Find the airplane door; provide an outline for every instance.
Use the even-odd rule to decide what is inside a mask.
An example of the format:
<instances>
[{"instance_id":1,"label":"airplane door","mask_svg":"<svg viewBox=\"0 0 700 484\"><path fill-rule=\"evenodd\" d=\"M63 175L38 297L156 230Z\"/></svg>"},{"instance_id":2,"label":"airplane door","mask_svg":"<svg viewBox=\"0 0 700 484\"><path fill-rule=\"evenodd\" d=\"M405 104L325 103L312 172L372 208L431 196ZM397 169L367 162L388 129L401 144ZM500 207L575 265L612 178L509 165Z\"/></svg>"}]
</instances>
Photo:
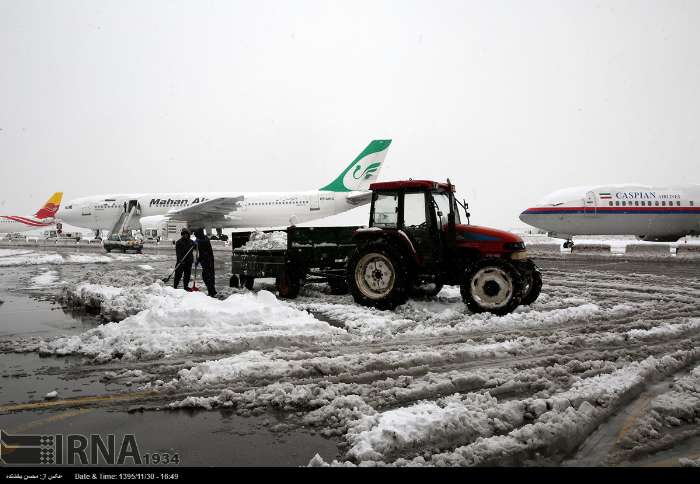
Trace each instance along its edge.
<instances>
[{"instance_id":1,"label":"airplane door","mask_svg":"<svg viewBox=\"0 0 700 484\"><path fill-rule=\"evenodd\" d=\"M313 194L309 196L309 205L310 211L319 211L320 209L319 195L317 194Z\"/></svg>"},{"instance_id":2,"label":"airplane door","mask_svg":"<svg viewBox=\"0 0 700 484\"><path fill-rule=\"evenodd\" d=\"M584 201L584 214L593 216L597 215L597 205L596 201L595 192L589 190L586 194Z\"/></svg>"}]
</instances>

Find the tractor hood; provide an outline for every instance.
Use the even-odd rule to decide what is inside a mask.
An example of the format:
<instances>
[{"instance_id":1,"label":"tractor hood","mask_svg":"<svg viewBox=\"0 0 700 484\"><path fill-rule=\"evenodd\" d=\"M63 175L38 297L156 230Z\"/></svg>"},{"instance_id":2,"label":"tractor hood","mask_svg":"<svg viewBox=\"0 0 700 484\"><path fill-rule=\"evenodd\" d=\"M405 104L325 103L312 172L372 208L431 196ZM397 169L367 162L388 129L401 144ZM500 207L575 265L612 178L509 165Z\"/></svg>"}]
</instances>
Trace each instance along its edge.
<instances>
[{"instance_id":1,"label":"tractor hood","mask_svg":"<svg viewBox=\"0 0 700 484\"><path fill-rule=\"evenodd\" d=\"M518 236L509 232L490 228L472 225L458 224L455 226L457 241L460 242L468 242L485 243L489 242L512 243L523 243L522 239Z\"/></svg>"}]
</instances>

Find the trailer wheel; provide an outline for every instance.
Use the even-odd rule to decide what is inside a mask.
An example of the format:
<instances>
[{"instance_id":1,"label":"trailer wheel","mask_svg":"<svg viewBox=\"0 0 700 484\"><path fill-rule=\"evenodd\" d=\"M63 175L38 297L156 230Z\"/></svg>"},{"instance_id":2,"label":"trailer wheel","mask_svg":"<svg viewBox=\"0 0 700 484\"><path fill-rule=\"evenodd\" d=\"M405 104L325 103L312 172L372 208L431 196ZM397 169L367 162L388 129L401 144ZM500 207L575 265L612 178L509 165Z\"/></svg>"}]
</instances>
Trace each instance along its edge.
<instances>
[{"instance_id":1,"label":"trailer wheel","mask_svg":"<svg viewBox=\"0 0 700 484\"><path fill-rule=\"evenodd\" d=\"M293 299L297 297L300 291L301 287L301 281L288 272L285 272L284 274L276 279L276 284L278 291L279 297L287 299Z\"/></svg>"},{"instance_id":2,"label":"trailer wheel","mask_svg":"<svg viewBox=\"0 0 700 484\"><path fill-rule=\"evenodd\" d=\"M344 295L349 292L349 288L346 280L337 278L331 278L328 282L330 289L330 293L333 295Z\"/></svg>"},{"instance_id":3,"label":"trailer wheel","mask_svg":"<svg viewBox=\"0 0 700 484\"><path fill-rule=\"evenodd\" d=\"M542 278L538 267L534 263L530 261L522 271L524 284L523 291L523 295L521 303L523 305L530 305L536 301L540 294L542 286Z\"/></svg>"},{"instance_id":4,"label":"trailer wheel","mask_svg":"<svg viewBox=\"0 0 700 484\"><path fill-rule=\"evenodd\" d=\"M522 277L512 264L502 259L486 258L477 262L465 271L464 281L461 286L461 295L469 310L475 313L488 312L498 315L504 315L513 311L521 302L524 282Z\"/></svg>"},{"instance_id":5,"label":"trailer wheel","mask_svg":"<svg viewBox=\"0 0 700 484\"><path fill-rule=\"evenodd\" d=\"M229 287L233 288L237 288L240 286L239 281L239 279L237 275L233 274L230 279L229 282Z\"/></svg>"},{"instance_id":6,"label":"trailer wheel","mask_svg":"<svg viewBox=\"0 0 700 484\"><path fill-rule=\"evenodd\" d=\"M373 242L355 250L352 255L348 264L347 282L355 301L360 304L381 309L393 309L397 306L405 303L408 298L409 277L406 262L399 252L384 242Z\"/></svg>"}]
</instances>

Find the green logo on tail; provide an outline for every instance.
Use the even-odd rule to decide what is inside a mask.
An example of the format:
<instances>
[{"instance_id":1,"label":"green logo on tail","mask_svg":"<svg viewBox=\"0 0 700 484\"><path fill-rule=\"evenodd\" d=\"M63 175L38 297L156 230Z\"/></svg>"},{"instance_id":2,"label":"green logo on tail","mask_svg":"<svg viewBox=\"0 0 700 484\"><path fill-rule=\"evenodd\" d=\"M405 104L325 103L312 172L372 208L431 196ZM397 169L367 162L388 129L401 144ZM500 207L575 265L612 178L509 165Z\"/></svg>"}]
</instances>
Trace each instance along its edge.
<instances>
[{"instance_id":1,"label":"green logo on tail","mask_svg":"<svg viewBox=\"0 0 700 484\"><path fill-rule=\"evenodd\" d=\"M357 190L364 190L368 188L364 182L373 178L377 173L381 167L386 151L391 143L391 140L373 140L334 181L320 189L323 191L346 192Z\"/></svg>"},{"instance_id":2,"label":"green logo on tail","mask_svg":"<svg viewBox=\"0 0 700 484\"><path fill-rule=\"evenodd\" d=\"M353 172L353 179L360 180L361 178L368 179L378 170L381 165L378 161L367 166L360 176L356 174L362 170L362 166L358 164Z\"/></svg>"}]
</instances>

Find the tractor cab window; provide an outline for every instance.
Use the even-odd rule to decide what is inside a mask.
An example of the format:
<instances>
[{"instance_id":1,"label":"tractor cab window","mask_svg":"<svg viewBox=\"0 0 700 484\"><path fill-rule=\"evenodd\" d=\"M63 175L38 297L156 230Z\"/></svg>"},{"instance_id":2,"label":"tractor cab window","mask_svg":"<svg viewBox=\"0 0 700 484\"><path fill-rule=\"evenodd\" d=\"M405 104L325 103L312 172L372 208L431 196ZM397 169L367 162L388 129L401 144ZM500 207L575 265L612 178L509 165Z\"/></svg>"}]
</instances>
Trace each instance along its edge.
<instances>
[{"instance_id":1,"label":"tractor cab window","mask_svg":"<svg viewBox=\"0 0 700 484\"><path fill-rule=\"evenodd\" d=\"M377 194L374 204L373 222L373 226L384 228L397 228L398 204L398 194Z\"/></svg>"},{"instance_id":2,"label":"tractor cab window","mask_svg":"<svg viewBox=\"0 0 700 484\"><path fill-rule=\"evenodd\" d=\"M433 192L433 198L436 204L436 214L439 226L447 226L448 222L448 216L450 212L450 206L449 197L447 193L443 192ZM456 206L455 208L454 206L455 220L456 225L461 223L459 211Z\"/></svg>"},{"instance_id":3,"label":"tractor cab window","mask_svg":"<svg viewBox=\"0 0 700 484\"><path fill-rule=\"evenodd\" d=\"M404 228L408 230L428 227L427 226L427 222L425 206L425 196L423 192L418 193L406 193L404 196Z\"/></svg>"}]
</instances>

